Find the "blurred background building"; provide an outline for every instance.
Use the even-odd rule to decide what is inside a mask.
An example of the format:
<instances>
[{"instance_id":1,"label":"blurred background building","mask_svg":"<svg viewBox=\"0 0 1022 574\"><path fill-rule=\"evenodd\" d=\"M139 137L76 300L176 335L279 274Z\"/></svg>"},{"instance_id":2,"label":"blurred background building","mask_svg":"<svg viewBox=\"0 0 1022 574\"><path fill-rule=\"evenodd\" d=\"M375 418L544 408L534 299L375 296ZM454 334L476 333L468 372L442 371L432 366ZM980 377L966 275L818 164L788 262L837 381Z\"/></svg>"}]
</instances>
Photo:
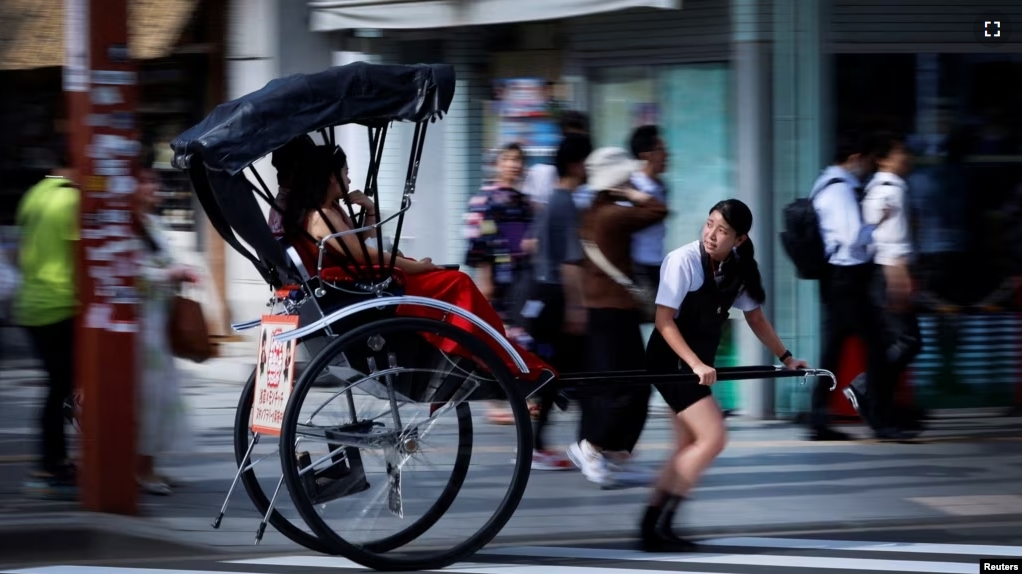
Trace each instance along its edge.
<instances>
[{"instance_id":1,"label":"blurred background building","mask_svg":"<svg viewBox=\"0 0 1022 574\"><path fill-rule=\"evenodd\" d=\"M959 304L979 303L1019 273L1017 228L1022 182L1022 42L992 46L978 41L975 22L984 9L994 9L1022 26L1022 4L1008 0L989 0L979 5L953 0L480 0L464 2L429 0L136 0L132 13L132 54L144 60L141 121L149 138L163 144L219 102L258 89L274 78L360 60L387 63L447 62L457 67L457 92L449 116L430 126L414 206L401 238L402 251L446 263L464 260L461 222L467 199L483 182L490 150L511 139L523 141L532 161L550 161L558 110L572 108L590 113L595 144L625 146L631 129L644 122L661 124L669 151L670 246L694 239L707 210L718 200L737 196L752 206L757 220L752 233L770 292L769 314L795 354L814 362L820 349L816 283L797 280L778 242L781 207L806 193L829 157L835 130L853 126L897 128L911 135L922 168L939 163L946 136L958 127L970 128L975 136L958 186L943 187L932 200L961 215L952 228L926 227L955 237L974 268L961 271L967 282L941 297ZM49 167L48 154L60 143L63 99L60 90L62 3L7 1L0 50L0 85L19 87L0 90L0 224L9 224L17 198ZM1021 379L1019 302L1005 289L1001 311L924 317L928 348L914 369L912 391L917 402L930 407L1009 405ZM263 311L268 289L248 263L209 235L183 178L168 169L164 213L182 233L181 248L204 254L224 300L224 321L250 319ZM806 394L790 382L722 385L716 390L725 406L758 415L789 415L805 409ZM411 134L409 126L393 127L379 180L384 210L394 210L400 198ZM721 364L772 362L741 321L736 321ZM344 127L338 137L349 155L354 183L361 188L368 160L366 132ZM266 160L258 166L265 181L276 181Z\"/></svg>"}]
</instances>

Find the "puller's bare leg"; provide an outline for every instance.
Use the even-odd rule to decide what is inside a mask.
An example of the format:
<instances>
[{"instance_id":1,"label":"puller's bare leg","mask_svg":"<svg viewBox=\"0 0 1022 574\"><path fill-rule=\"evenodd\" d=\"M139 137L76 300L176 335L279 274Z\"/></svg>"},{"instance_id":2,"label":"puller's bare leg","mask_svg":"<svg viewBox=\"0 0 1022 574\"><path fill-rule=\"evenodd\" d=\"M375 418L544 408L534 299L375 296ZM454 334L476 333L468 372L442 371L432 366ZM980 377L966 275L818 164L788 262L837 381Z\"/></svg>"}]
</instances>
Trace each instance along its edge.
<instances>
[{"instance_id":1,"label":"puller's bare leg","mask_svg":"<svg viewBox=\"0 0 1022 574\"><path fill-rule=\"evenodd\" d=\"M662 470L642 521L642 545L648 551L682 551L695 549L693 545L675 536L671 526L677 507L691 488L695 485L712 462L722 451L727 441L727 434L723 416L714 398L710 396L702 399L676 415L673 420L677 444L677 448Z\"/></svg>"}]
</instances>

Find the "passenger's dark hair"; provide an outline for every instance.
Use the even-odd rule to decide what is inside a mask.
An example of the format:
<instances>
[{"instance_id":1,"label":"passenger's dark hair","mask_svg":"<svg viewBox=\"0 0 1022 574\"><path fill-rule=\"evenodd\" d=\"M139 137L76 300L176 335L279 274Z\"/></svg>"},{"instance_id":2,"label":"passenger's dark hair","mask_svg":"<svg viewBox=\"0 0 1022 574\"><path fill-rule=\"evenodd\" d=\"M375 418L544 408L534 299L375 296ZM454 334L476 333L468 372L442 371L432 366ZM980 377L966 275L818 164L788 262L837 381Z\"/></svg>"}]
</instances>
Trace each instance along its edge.
<instances>
[{"instance_id":1,"label":"passenger's dark hair","mask_svg":"<svg viewBox=\"0 0 1022 574\"><path fill-rule=\"evenodd\" d=\"M331 174L340 180L340 173L346 165L346 157L342 149L336 146L318 146L314 145L297 158L294 164L293 184L288 194L283 217L284 233L289 236L305 235L304 221L308 214L322 207L326 200Z\"/></svg>"},{"instance_id":2,"label":"passenger's dark hair","mask_svg":"<svg viewBox=\"0 0 1022 574\"><path fill-rule=\"evenodd\" d=\"M304 154L316 146L311 137L307 134L294 138L281 147L274 151L272 155L271 163L277 172L278 185L290 184L298 161L301 160Z\"/></svg>"},{"instance_id":3,"label":"passenger's dark hair","mask_svg":"<svg viewBox=\"0 0 1022 574\"><path fill-rule=\"evenodd\" d=\"M766 294L758 264L755 259L754 247L751 238L747 237L736 249L737 280L751 299L761 304L766 301ZM728 199L714 204L709 213L718 212L738 236L747 235L751 229L753 221L753 214L747 205L738 199Z\"/></svg>"},{"instance_id":4,"label":"passenger's dark hair","mask_svg":"<svg viewBox=\"0 0 1022 574\"><path fill-rule=\"evenodd\" d=\"M644 125L635 129L630 139L630 150L633 156L639 158L640 154L653 151L657 146L658 140L660 137L660 131L658 127L654 125Z\"/></svg>"},{"instance_id":5,"label":"passenger's dark hair","mask_svg":"<svg viewBox=\"0 0 1022 574\"><path fill-rule=\"evenodd\" d=\"M567 177L570 165L578 163L583 163L593 150L591 140L589 136L580 134L569 134L564 137L559 146L556 155L556 166L559 177Z\"/></svg>"},{"instance_id":6,"label":"passenger's dark hair","mask_svg":"<svg viewBox=\"0 0 1022 574\"><path fill-rule=\"evenodd\" d=\"M560 128L562 136L571 133L589 133L589 121L588 116L580 112L572 110L568 110L561 113L560 124Z\"/></svg>"},{"instance_id":7,"label":"passenger's dark hair","mask_svg":"<svg viewBox=\"0 0 1022 574\"><path fill-rule=\"evenodd\" d=\"M835 164L841 164L846 162L852 155L868 153L869 143L868 138L862 134L859 130L848 130L839 134L836 140L832 162Z\"/></svg>"}]
</instances>

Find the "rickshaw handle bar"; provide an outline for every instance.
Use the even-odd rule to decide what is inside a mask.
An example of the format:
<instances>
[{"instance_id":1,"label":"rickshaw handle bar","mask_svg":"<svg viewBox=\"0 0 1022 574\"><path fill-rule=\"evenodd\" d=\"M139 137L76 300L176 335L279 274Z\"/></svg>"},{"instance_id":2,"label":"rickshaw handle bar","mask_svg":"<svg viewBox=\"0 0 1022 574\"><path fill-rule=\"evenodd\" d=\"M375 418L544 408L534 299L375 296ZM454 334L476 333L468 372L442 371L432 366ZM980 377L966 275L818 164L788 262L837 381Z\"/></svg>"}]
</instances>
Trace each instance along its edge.
<instances>
[{"instance_id":1,"label":"rickshaw handle bar","mask_svg":"<svg viewBox=\"0 0 1022 574\"><path fill-rule=\"evenodd\" d=\"M557 378L558 384L571 383L583 383L587 386L596 386L618 384L647 384L659 382L690 383L698 383L698 376L690 373L650 373L646 371L609 371L596 373L565 373ZM742 367L722 367L716 369L716 381L748 380L770 378L782 378L823 376L831 379L832 383L830 390L833 391L837 385L836 377L832 372L824 369L788 369L782 366L746 366Z\"/></svg>"}]
</instances>

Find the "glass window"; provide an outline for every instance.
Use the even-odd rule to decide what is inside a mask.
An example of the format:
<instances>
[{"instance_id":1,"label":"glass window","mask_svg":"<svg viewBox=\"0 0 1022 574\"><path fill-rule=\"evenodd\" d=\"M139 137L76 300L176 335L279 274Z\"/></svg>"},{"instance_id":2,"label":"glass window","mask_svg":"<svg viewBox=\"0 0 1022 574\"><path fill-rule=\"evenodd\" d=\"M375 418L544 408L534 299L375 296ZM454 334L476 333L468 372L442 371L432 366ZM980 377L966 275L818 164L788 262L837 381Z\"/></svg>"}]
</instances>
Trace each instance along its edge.
<instances>
[{"instance_id":1,"label":"glass window","mask_svg":"<svg viewBox=\"0 0 1022 574\"><path fill-rule=\"evenodd\" d=\"M715 203L734 195L733 158L730 135L729 92L729 74L727 65L722 63L687 65L663 69L659 76L660 86L661 123L669 156L665 179L668 187L671 216L669 223L667 242L671 249L698 238L701 227L709 210Z\"/></svg>"},{"instance_id":2,"label":"glass window","mask_svg":"<svg viewBox=\"0 0 1022 574\"><path fill-rule=\"evenodd\" d=\"M604 69L596 74L590 91L592 132L595 146L618 146L628 149L631 132L637 126L649 123L660 125L669 156L667 172L663 175L669 191L668 200L672 215L668 221L667 248L672 249L696 238L707 211L714 203L733 195L733 156L730 137L729 86L729 70L726 62L675 66L614 68Z\"/></svg>"},{"instance_id":3,"label":"glass window","mask_svg":"<svg viewBox=\"0 0 1022 574\"><path fill-rule=\"evenodd\" d=\"M632 129L651 120L649 111L657 107L657 91L653 69L645 67L602 69L595 78L590 92L591 104L591 127L594 147L613 146L627 148Z\"/></svg>"}]
</instances>

